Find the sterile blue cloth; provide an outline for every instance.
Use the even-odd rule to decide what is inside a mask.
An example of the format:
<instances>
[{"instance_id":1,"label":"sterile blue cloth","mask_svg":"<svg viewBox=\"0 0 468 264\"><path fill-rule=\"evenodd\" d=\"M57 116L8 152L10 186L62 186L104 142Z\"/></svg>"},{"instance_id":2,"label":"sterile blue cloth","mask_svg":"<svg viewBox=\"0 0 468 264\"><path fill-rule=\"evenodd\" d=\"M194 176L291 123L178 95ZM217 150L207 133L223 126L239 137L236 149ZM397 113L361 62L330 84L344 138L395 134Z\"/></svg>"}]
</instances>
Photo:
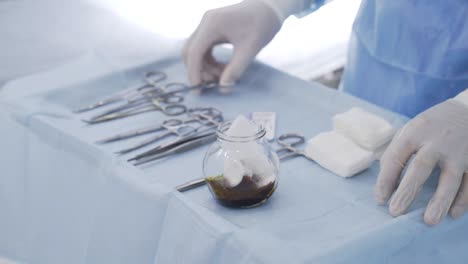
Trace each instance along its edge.
<instances>
[{"instance_id":1,"label":"sterile blue cloth","mask_svg":"<svg viewBox=\"0 0 468 264\"><path fill-rule=\"evenodd\" d=\"M370 169L351 179L343 179L304 159L292 159L281 164L278 189L267 203L257 208L238 210L223 207L216 203L206 187L181 194L173 190L174 186L203 175L201 168L205 147L138 168L124 161L129 156L117 157L113 152L136 141L130 141L101 146L92 142L112 134L161 121L167 117L155 112L113 122L92 126L85 125L80 119L88 115L73 115L70 110L128 86L140 83L145 70L156 69L168 72L169 80L186 82L186 72L179 57L161 57L149 65L115 69L90 54L61 67L11 82L0 92L1 169L0 186L0 255L26 263L42 264L69 263L204 263L463 263L468 259L468 216L455 221L448 218L435 228L423 224L422 213L437 181L436 176L424 187L408 214L398 218L391 217L385 208L375 204L372 193L379 167L377 161ZM331 116L357 106L384 117L398 128L405 122L405 118L346 94L302 81L260 64L254 64L230 96L212 92L203 96L187 95L186 104L190 106L214 106L223 110L227 118L256 111L275 111L277 115L277 133L300 132L308 138L332 128Z\"/></svg>"},{"instance_id":2,"label":"sterile blue cloth","mask_svg":"<svg viewBox=\"0 0 468 264\"><path fill-rule=\"evenodd\" d=\"M354 25L348 52L348 60L342 84L343 90L381 106L403 114L412 117L432 106L453 97L468 87L468 6L466 0L434 0L429 2L420 0L363 0Z\"/></svg>"}]
</instances>

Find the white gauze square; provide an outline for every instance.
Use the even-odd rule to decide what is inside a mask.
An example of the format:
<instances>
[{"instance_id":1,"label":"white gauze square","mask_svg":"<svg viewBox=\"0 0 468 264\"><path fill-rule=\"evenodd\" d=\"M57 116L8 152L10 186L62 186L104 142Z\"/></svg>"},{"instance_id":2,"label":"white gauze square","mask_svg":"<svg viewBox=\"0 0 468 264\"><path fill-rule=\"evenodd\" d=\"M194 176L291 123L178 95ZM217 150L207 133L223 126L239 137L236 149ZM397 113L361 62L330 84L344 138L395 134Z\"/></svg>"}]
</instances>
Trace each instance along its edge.
<instances>
[{"instance_id":1,"label":"white gauze square","mask_svg":"<svg viewBox=\"0 0 468 264\"><path fill-rule=\"evenodd\" d=\"M343 113L333 116L333 124L334 130L352 139L355 143L368 150L374 151L391 140L395 132L395 130L391 124L384 119L374 114L357 107L355 107Z\"/></svg>"},{"instance_id":2,"label":"white gauze square","mask_svg":"<svg viewBox=\"0 0 468 264\"><path fill-rule=\"evenodd\" d=\"M223 141L222 146L225 151L224 166L224 178L229 188L230 187L235 187L242 181L243 176L251 176L257 183L260 186L270 183L274 177L274 173L273 168L265 154L261 145L257 141L241 142L229 142ZM224 133L228 136L233 137L248 137L254 135L258 132L257 126L249 120L244 115L239 115L232 123L229 129Z\"/></svg>"},{"instance_id":3,"label":"white gauze square","mask_svg":"<svg viewBox=\"0 0 468 264\"><path fill-rule=\"evenodd\" d=\"M309 140L306 149L306 154L324 168L342 177L350 177L370 167L373 160L373 153L360 147L351 140L343 135L334 131L321 133Z\"/></svg>"}]
</instances>

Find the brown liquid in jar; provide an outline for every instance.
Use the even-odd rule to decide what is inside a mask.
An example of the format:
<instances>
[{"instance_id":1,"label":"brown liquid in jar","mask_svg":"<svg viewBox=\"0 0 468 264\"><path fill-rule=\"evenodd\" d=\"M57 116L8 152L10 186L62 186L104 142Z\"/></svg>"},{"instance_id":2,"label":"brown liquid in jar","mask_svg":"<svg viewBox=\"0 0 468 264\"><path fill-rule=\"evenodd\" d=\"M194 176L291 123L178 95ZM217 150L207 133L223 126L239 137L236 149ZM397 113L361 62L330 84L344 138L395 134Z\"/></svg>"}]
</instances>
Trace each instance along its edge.
<instances>
[{"instance_id":1,"label":"brown liquid in jar","mask_svg":"<svg viewBox=\"0 0 468 264\"><path fill-rule=\"evenodd\" d=\"M227 187L223 175L207 178L206 181L220 204L230 207L239 208L248 208L257 206L265 202L273 193L276 187L275 180L269 183L260 187L258 187L256 182L253 180L254 176L244 176L239 184L233 187Z\"/></svg>"}]
</instances>

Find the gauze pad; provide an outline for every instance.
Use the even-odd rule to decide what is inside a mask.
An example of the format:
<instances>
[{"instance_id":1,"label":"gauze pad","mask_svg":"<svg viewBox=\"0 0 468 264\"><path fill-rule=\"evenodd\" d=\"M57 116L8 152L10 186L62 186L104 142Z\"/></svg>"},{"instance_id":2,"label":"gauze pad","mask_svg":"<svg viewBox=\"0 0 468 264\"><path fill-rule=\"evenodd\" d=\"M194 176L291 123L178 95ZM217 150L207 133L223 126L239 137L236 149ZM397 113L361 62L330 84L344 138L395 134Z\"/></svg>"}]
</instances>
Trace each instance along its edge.
<instances>
[{"instance_id":1,"label":"gauze pad","mask_svg":"<svg viewBox=\"0 0 468 264\"><path fill-rule=\"evenodd\" d=\"M333 124L334 130L353 140L358 145L368 150L374 151L391 140L395 132L395 130L391 124L384 119L360 108L354 107L348 111L334 116L333 119Z\"/></svg>"},{"instance_id":2,"label":"gauze pad","mask_svg":"<svg viewBox=\"0 0 468 264\"><path fill-rule=\"evenodd\" d=\"M320 165L326 169L342 177L350 177L370 167L373 160L373 153L360 147L350 139L335 131L321 133L309 140L305 151L307 156L311 158Z\"/></svg>"},{"instance_id":3,"label":"gauze pad","mask_svg":"<svg viewBox=\"0 0 468 264\"><path fill-rule=\"evenodd\" d=\"M466 89L466 90L457 95L454 99L455 100L462 103L467 106L468 106L468 89Z\"/></svg>"},{"instance_id":4,"label":"gauze pad","mask_svg":"<svg viewBox=\"0 0 468 264\"><path fill-rule=\"evenodd\" d=\"M233 187L239 184L244 176L251 176L259 187L269 183L274 180L275 174L273 170L274 166L271 165L263 150L262 146L254 140L255 141L243 142L222 142L223 148L226 152L224 160L224 177L228 187ZM249 137L258 133L258 129L256 125L249 120L244 115L239 115L232 123L228 130L224 133L230 137Z\"/></svg>"}]
</instances>

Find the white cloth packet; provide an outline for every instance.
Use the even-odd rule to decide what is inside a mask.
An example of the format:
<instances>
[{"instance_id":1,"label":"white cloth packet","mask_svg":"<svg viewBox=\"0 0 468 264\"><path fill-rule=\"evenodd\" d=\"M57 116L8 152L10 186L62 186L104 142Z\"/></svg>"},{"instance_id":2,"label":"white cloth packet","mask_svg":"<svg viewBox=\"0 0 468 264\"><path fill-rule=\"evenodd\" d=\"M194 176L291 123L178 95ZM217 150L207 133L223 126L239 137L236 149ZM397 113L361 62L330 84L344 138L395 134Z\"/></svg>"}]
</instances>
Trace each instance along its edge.
<instances>
[{"instance_id":1,"label":"white cloth packet","mask_svg":"<svg viewBox=\"0 0 468 264\"><path fill-rule=\"evenodd\" d=\"M389 142L392 138L395 132L394 127L386 120L374 114L357 107L355 107L343 113L333 116L333 124L334 130L353 140L355 143L364 148L371 151L375 151L382 146Z\"/></svg>"},{"instance_id":2,"label":"white cloth packet","mask_svg":"<svg viewBox=\"0 0 468 264\"><path fill-rule=\"evenodd\" d=\"M309 140L305 151L307 156L311 158L324 168L342 177L350 177L370 167L374 159L372 152L364 149L357 145L350 139L335 131L331 131L329 132L321 133Z\"/></svg>"}]
</instances>

